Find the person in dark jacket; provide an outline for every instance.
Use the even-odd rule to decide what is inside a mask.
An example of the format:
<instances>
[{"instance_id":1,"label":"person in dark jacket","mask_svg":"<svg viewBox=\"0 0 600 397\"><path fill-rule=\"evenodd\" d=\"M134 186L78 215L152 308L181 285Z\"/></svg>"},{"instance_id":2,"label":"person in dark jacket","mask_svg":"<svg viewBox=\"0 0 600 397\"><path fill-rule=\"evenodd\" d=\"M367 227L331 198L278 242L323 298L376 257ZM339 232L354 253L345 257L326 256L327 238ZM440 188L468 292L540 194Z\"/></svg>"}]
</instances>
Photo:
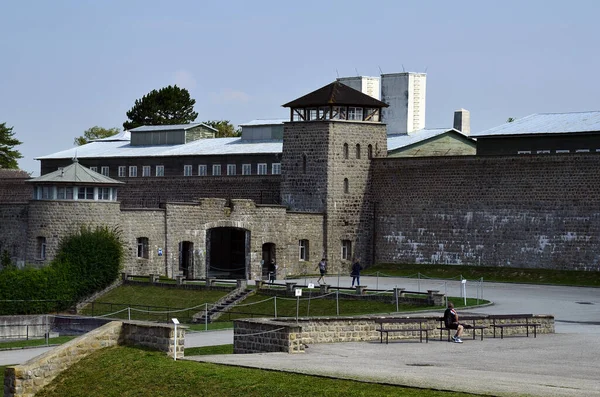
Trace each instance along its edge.
<instances>
[{"instance_id":1,"label":"person in dark jacket","mask_svg":"<svg viewBox=\"0 0 600 397\"><path fill-rule=\"evenodd\" d=\"M352 286L353 288L356 281L357 286L360 286L360 272L363 268L360 264L360 258L357 257L354 262L352 266L351 277L352 275Z\"/></svg>"},{"instance_id":2,"label":"person in dark jacket","mask_svg":"<svg viewBox=\"0 0 600 397\"><path fill-rule=\"evenodd\" d=\"M271 260L268 266L269 278L270 285L271 284L273 284L276 279L277 269L277 265L274 259L271 259Z\"/></svg>"},{"instance_id":3,"label":"person in dark jacket","mask_svg":"<svg viewBox=\"0 0 600 397\"><path fill-rule=\"evenodd\" d=\"M444 321L446 328L452 329L456 330L456 334L451 338L456 343L462 343L460 337L463 331L464 327L463 325L459 323L458 315L456 311L452 302L448 302L448 306L444 314Z\"/></svg>"}]
</instances>

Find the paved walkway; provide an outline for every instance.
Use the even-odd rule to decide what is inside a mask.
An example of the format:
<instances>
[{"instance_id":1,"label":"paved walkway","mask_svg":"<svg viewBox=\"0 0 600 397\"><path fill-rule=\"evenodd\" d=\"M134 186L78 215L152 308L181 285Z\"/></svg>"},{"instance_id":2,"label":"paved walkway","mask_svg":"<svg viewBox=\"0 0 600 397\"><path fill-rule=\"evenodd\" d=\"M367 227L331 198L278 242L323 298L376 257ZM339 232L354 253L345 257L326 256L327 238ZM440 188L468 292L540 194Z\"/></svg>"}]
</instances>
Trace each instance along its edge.
<instances>
[{"instance_id":1,"label":"paved walkway","mask_svg":"<svg viewBox=\"0 0 600 397\"><path fill-rule=\"evenodd\" d=\"M508 337L504 339L465 340L463 345L432 340L428 344L411 341L394 342L387 345L376 342L321 344L310 345L305 354L292 355L280 353L186 357L193 360L236 365L411 386L503 396L600 396L600 359L600 288L541 286L514 284L483 283L483 297L495 303L491 306L469 310L469 313L495 314L520 313L553 314L556 319L556 334L533 337ZM396 286L412 290L436 289L454 296L460 295L461 283L456 281L422 280L394 278L361 277L361 284L388 290ZM477 292L477 283L467 282L467 297L481 296L481 289ZM350 277L340 277L340 286L350 286ZM337 278L331 277L328 282L336 286ZM217 338L214 334L206 338Z\"/></svg>"}]
</instances>

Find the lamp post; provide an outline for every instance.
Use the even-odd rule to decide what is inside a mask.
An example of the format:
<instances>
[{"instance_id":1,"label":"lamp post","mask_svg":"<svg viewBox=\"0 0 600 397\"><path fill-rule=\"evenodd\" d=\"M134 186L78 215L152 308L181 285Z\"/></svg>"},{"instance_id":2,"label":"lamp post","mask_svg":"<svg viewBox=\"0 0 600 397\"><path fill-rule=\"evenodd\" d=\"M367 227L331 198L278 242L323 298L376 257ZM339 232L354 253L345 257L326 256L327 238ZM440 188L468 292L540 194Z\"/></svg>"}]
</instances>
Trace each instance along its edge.
<instances>
[{"instance_id":1,"label":"lamp post","mask_svg":"<svg viewBox=\"0 0 600 397\"><path fill-rule=\"evenodd\" d=\"M177 326L179 323L178 319L176 318L172 318L172 321L174 325L174 361L176 361L177 353L177 341L178 337L177 332Z\"/></svg>"}]
</instances>

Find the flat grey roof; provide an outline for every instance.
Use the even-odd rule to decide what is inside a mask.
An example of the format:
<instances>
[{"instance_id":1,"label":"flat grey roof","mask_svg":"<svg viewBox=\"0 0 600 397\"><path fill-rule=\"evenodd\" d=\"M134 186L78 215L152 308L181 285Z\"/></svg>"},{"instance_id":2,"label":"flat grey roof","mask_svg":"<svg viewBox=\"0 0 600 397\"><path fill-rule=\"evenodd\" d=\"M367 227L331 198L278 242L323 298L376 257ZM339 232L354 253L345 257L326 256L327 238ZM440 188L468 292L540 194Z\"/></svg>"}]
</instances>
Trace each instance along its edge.
<instances>
[{"instance_id":1,"label":"flat grey roof","mask_svg":"<svg viewBox=\"0 0 600 397\"><path fill-rule=\"evenodd\" d=\"M563 133L592 132L600 131L600 111L589 111L587 112L555 113L543 113L533 114L493 128L480 132L471 134L471 136L476 137L511 135L544 134Z\"/></svg>"}]
</instances>

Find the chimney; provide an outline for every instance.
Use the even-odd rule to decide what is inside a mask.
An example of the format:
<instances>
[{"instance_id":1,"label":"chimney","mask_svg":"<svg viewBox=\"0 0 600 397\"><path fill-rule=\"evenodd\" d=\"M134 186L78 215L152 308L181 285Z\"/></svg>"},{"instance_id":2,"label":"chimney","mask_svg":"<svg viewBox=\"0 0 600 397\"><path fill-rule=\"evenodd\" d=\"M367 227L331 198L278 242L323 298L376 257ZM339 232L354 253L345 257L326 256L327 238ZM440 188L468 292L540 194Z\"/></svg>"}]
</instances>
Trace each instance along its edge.
<instances>
[{"instance_id":1,"label":"chimney","mask_svg":"<svg viewBox=\"0 0 600 397\"><path fill-rule=\"evenodd\" d=\"M470 135L470 112L467 110L462 108L454 112L454 119L453 128L460 131L467 136Z\"/></svg>"}]
</instances>

